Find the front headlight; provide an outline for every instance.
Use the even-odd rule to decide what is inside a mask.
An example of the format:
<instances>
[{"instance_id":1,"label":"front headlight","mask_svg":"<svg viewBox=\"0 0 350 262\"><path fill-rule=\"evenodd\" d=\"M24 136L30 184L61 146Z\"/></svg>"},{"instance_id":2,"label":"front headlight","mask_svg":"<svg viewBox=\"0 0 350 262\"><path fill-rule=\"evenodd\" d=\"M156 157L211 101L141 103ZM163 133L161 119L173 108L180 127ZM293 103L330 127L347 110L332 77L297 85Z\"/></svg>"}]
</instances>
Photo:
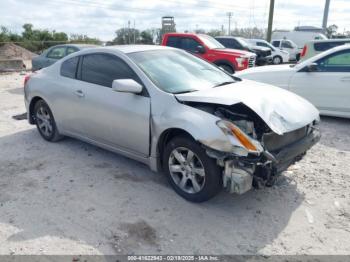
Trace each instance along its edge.
<instances>
[{"instance_id":1,"label":"front headlight","mask_svg":"<svg viewBox=\"0 0 350 262\"><path fill-rule=\"evenodd\" d=\"M239 144L238 144L233 141L232 141L233 146L238 147L236 146L240 146L244 148L248 153L252 153L257 154L263 151L263 149L260 143L256 140L255 140L244 133L241 129L231 122L224 120L218 120L216 124L228 137L235 138L234 140L239 142Z\"/></svg>"},{"instance_id":2,"label":"front headlight","mask_svg":"<svg viewBox=\"0 0 350 262\"><path fill-rule=\"evenodd\" d=\"M245 62L248 58L244 56L239 57L235 58L236 61L239 68L243 67Z\"/></svg>"}]
</instances>

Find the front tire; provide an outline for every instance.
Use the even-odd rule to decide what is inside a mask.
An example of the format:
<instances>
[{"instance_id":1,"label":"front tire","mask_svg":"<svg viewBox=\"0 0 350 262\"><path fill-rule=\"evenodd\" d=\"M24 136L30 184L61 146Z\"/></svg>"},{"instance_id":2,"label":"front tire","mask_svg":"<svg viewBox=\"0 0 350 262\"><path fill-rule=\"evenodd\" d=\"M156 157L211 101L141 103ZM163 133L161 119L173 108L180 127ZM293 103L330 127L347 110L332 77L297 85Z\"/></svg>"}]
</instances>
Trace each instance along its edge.
<instances>
[{"instance_id":1,"label":"front tire","mask_svg":"<svg viewBox=\"0 0 350 262\"><path fill-rule=\"evenodd\" d=\"M278 64L282 64L283 62L282 57L278 56L274 56L276 57L273 57L272 63L276 65Z\"/></svg>"},{"instance_id":2,"label":"front tire","mask_svg":"<svg viewBox=\"0 0 350 262\"><path fill-rule=\"evenodd\" d=\"M225 64L222 64L217 66L219 67L225 71L230 74L234 74L235 73L234 69L230 66Z\"/></svg>"},{"instance_id":3,"label":"front tire","mask_svg":"<svg viewBox=\"0 0 350 262\"><path fill-rule=\"evenodd\" d=\"M45 101L44 100L40 100L35 104L34 109L34 115L35 123L40 134L44 139L51 142L55 142L61 139L62 137L59 133L57 129L55 121L52 113L49 107Z\"/></svg>"},{"instance_id":4,"label":"front tire","mask_svg":"<svg viewBox=\"0 0 350 262\"><path fill-rule=\"evenodd\" d=\"M165 150L164 150L163 163L164 170L173 189L181 196L185 199L192 202L203 202L208 200L218 194L222 187L222 183L221 168L219 167L214 159L208 157L204 149L196 142L194 140L187 137L174 137L166 146Z\"/></svg>"}]
</instances>

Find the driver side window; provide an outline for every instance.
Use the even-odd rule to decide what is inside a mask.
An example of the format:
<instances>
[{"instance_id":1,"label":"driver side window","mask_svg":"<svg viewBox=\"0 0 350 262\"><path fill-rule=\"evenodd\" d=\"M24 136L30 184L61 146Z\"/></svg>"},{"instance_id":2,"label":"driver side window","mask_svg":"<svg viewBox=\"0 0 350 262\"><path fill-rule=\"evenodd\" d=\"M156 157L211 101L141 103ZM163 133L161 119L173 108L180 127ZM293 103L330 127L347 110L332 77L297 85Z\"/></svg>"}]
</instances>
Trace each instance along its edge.
<instances>
[{"instance_id":1,"label":"driver side window","mask_svg":"<svg viewBox=\"0 0 350 262\"><path fill-rule=\"evenodd\" d=\"M292 44L288 41L282 41L282 43L281 47L284 48L288 48L292 49L293 48Z\"/></svg>"},{"instance_id":2,"label":"driver side window","mask_svg":"<svg viewBox=\"0 0 350 262\"><path fill-rule=\"evenodd\" d=\"M181 49L183 49L190 52L195 53L197 51L197 47L201 45L200 43L199 43L195 40L191 38L182 38L181 41Z\"/></svg>"},{"instance_id":3,"label":"driver side window","mask_svg":"<svg viewBox=\"0 0 350 262\"><path fill-rule=\"evenodd\" d=\"M350 50L344 50L346 51L341 51L330 55L317 61L319 71L328 72L350 72Z\"/></svg>"}]
</instances>

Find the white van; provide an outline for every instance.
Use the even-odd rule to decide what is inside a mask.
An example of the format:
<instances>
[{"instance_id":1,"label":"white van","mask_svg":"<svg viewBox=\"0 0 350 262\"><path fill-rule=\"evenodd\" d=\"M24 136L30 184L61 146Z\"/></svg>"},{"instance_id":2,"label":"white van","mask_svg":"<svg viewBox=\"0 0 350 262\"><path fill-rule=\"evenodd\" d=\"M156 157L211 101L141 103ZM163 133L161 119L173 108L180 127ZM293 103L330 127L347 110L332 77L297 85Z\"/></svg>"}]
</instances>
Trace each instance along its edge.
<instances>
[{"instance_id":1,"label":"white van","mask_svg":"<svg viewBox=\"0 0 350 262\"><path fill-rule=\"evenodd\" d=\"M299 49L297 45L292 41L288 39L275 39L271 41L271 44L275 47L288 52L290 61L298 61L300 58L301 49Z\"/></svg>"},{"instance_id":2,"label":"white van","mask_svg":"<svg viewBox=\"0 0 350 262\"><path fill-rule=\"evenodd\" d=\"M265 40L261 39L247 39L252 45L257 46L266 47L270 49L271 49L272 63L273 64L280 64L289 62L289 54L288 52L275 47Z\"/></svg>"},{"instance_id":3,"label":"white van","mask_svg":"<svg viewBox=\"0 0 350 262\"><path fill-rule=\"evenodd\" d=\"M308 31L285 31L281 30L279 31L274 31L272 35L272 40L279 39L288 39L292 41L297 45L299 49L302 49L307 42L314 40L324 40L328 38L323 34L318 32Z\"/></svg>"}]
</instances>

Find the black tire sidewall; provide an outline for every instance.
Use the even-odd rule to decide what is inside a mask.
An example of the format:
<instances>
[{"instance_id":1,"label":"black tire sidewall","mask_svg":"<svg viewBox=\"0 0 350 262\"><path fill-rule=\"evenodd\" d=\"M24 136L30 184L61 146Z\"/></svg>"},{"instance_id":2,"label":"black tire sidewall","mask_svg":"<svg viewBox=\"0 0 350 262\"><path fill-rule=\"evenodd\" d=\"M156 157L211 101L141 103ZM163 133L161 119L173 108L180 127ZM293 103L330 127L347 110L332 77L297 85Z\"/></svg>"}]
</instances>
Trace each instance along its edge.
<instances>
[{"instance_id":1,"label":"black tire sidewall","mask_svg":"<svg viewBox=\"0 0 350 262\"><path fill-rule=\"evenodd\" d=\"M166 146L163 157L163 169L171 185L178 194L187 200L193 202L203 202L208 200L218 194L222 187L222 172L220 167L219 167L214 159L208 157L204 149L196 142L193 139L185 137L176 137L169 142ZM171 153L174 149L180 147L184 147L189 149L195 153L201 161L204 167L205 173L205 182L204 186L201 191L197 193L191 194L184 191L178 187L172 178L169 169L168 161Z\"/></svg>"},{"instance_id":2,"label":"black tire sidewall","mask_svg":"<svg viewBox=\"0 0 350 262\"><path fill-rule=\"evenodd\" d=\"M52 113L50 108L44 100L40 100L35 104L34 111L35 123L40 134L45 140L50 141L55 141L55 138L57 138L58 134L55 121ZM41 129L39 127L38 122L36 117L37 113L37 112L41 107L45 108L49 114L50 116L52 128L53 130L50 136L46 136L46 135L42 133Z\"/></svg>"},{"instance_id":3,"label":"black tire sidewall","mask_svg":"<svg viewBox=\"0 0 350 262\"><path fill-rule=\"evenodd\" d=\"M227 72L229 74L234 74L235 71L234 70L231 66L225 64L222 64L218 66L225 70L225 72Z\"/></svg>"}]
</instances>

